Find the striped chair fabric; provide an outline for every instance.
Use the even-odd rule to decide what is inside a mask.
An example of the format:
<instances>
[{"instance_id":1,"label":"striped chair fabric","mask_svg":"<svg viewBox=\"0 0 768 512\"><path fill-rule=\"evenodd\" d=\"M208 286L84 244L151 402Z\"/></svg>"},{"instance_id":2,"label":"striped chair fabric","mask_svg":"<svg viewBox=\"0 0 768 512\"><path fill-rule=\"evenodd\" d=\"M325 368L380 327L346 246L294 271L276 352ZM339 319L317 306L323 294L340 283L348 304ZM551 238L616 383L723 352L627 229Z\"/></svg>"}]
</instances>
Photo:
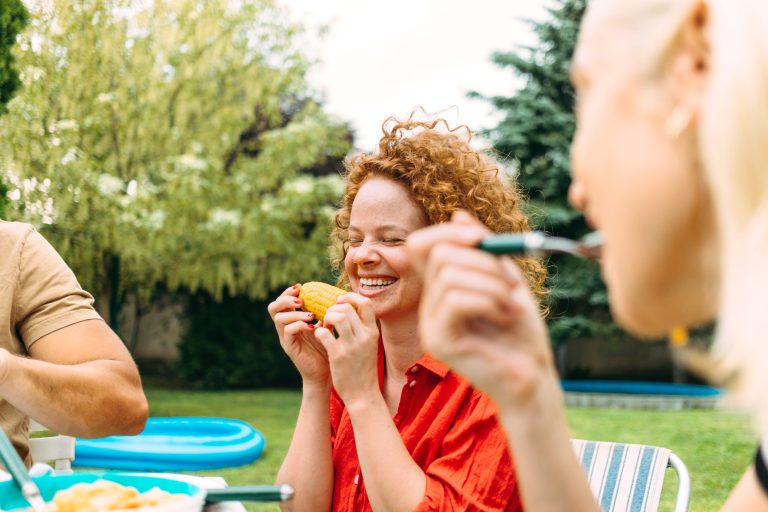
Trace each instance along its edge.
<instances>
[{"instance_id":1,"label":"striped chair fabric","mask_svg":"<svg viewBox=\"0 0 768 512\"><path fill-rule=\"evenodd\" d=\"M678 474L678 494L675 512L683 512L688 510L690 485L687 471L681 460L668 449L654 446L578 440L573 440L574 449L587 475L590 486L604 512L654 512L658 510L665 473L668 466L672 466Z\"/></svg>"}]
</instances>

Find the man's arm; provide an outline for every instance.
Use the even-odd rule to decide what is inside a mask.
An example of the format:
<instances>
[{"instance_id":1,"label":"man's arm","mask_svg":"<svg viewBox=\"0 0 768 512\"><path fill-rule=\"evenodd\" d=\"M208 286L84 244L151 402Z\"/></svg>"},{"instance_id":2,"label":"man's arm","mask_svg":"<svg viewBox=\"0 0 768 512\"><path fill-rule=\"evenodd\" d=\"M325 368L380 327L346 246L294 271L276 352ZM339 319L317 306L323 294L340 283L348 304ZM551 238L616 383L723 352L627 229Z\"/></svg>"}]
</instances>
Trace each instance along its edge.
<instances>
[{"instance_id":1,"label":"man's arm","mask_svg":"<svg viewBox=\"0 0 768 512\"><path fill-rule=\"evenodd\" d=\"M142 389L139 373L130 355L122 342L102 320L85 320L57 330L40 338L29 347L29 357L15 356L0 349L0 396L26 415L58 433L83 437L100 437L117 434L138 434L143 428L148 415L148 404Z\"/></svg>"}]
</instances>

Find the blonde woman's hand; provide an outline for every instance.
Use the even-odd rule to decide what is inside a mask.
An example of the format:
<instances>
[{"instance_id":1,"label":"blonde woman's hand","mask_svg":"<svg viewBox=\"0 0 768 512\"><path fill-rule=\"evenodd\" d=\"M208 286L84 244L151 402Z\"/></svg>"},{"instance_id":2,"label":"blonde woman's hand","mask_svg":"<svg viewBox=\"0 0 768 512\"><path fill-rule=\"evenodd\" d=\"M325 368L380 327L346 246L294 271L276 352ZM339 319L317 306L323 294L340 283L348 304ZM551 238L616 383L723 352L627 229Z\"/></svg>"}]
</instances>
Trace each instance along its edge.
<instances>
[{"instance_id":1,"label":"blonde woman's hand","mask_svg":"<svg viewBox=\"0 0 768 512\"><path fill-rule=\"evenodd\" d=\"M424 289L420 303L419 322L420 339L426 351L446 362L500 402L523 405L536 398L540 383L556 378L547 332L536 302L528 288L522 272L510 258L494 256L473 248L481 239L490 234L482 224L464 212L460 212L448 223L423 229L409 236L408 248L415 265L424 274Z\"/></svg>"},{"instance_id":2,"label":"blonde woman's hand","mask_svg":"<svg viewBox=\"0 0 768 512\"><path fill-rule=\"evenodd\" d=\"M369 299L355 293L349 293L338 298L336 304L328 309L323 321L323 326L316 329L315 336L324 346L328 355L332 377L333 386L348 408L358 400L368 400L379 392L377 361L379 332L373 307ZM338 337L332 335L335 328Z\"/></svg>"},{"instance_id":3,"label":"blonde woman's hand","mask_svg":"<svg viewBox=\"0 0 768 512\"><path fill-rule=\"evenodd\" d=\"M273 320L282 348L292 361L299 372L305 385L310 384L325 386L330 382L330 372L327 354L323 346L314 336L315 325L311 323L314 319L314 315L308 312L295 310L302 306L302 301L297 297L302 285L296 284L283 292L272 302L268 306L268 311Z\"/></svg>"}]
</instances>

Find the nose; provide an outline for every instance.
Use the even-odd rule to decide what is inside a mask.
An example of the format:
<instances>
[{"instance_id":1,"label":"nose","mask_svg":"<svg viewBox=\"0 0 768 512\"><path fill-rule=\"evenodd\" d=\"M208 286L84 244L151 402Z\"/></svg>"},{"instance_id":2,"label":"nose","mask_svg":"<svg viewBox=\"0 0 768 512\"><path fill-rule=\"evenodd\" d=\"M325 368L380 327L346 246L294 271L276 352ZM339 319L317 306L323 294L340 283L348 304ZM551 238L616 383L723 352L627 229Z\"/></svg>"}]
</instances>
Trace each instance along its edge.
<instances>
[{"instance_id":1,"label":"nose","mask_svg":"<svg viewBox=\"0 0 768 512\"><path fill-rule=\"evenodd\" d=\"M587 204L587 200L586 193L584 186L579 182L574 179L569 187L568 194L568 199L571 205L579 211L584 212L586 208Z\"/></svg>"},{"instance_id":2,"label":"nose","mask_svg":"<svg viewBox=\"0 0 768 512\"><path fill-rule=\"evenodd\" d=\"M357 265L364 265L374 263L379 260L379 255L374 243L367 241L360 244L359 246L349 249L352 262Z\"/></svg>"}]
</instances>

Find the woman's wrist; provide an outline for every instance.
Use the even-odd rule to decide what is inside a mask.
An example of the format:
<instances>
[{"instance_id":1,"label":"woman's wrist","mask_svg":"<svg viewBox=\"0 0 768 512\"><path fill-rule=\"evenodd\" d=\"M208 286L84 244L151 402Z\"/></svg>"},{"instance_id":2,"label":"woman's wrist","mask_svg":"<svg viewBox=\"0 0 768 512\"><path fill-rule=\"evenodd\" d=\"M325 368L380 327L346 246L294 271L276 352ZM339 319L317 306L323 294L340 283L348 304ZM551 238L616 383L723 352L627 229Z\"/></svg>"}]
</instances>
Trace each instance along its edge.
<instances>
[{"instance_id":1,"label":"woman's wrist","mask_svg":"<svg viewBox=\"0 0 768 512\"><path fill-rule=\"evenodd\" d=\"M509 394L505 397L495 397L499 408L499 414L506 428L518 431L525 431L529 429L559 421L563 418L564 397L556 371L552 369L545 372L534 382L530 383L530 390L522 395Z\"/></svg>"},{"instance_id":2,"label":"woman's wrist","mask_svg":"<svg viewBox=\"0 0 768 512\"><path fill-rule=\"evenodd\" d=\"M329 377L328 379L302 379L302 392L304 397L311 396L323 397L330 395L331 385L331 381Z\"/></svg>"},{"instance_id":3,"label":"woman's wrist","mask_svg":"<svg viewBox=\"0 0 768 512\"><path fill-rule=\"evenodd\" d=\"M342 396L342 399L347 410L351 418L364 416L377 408L382 406L386 408L386 404L382 394L377 390L375 391L355 394L355 396L346 398Z\"/></svg>"}]
</instances>

